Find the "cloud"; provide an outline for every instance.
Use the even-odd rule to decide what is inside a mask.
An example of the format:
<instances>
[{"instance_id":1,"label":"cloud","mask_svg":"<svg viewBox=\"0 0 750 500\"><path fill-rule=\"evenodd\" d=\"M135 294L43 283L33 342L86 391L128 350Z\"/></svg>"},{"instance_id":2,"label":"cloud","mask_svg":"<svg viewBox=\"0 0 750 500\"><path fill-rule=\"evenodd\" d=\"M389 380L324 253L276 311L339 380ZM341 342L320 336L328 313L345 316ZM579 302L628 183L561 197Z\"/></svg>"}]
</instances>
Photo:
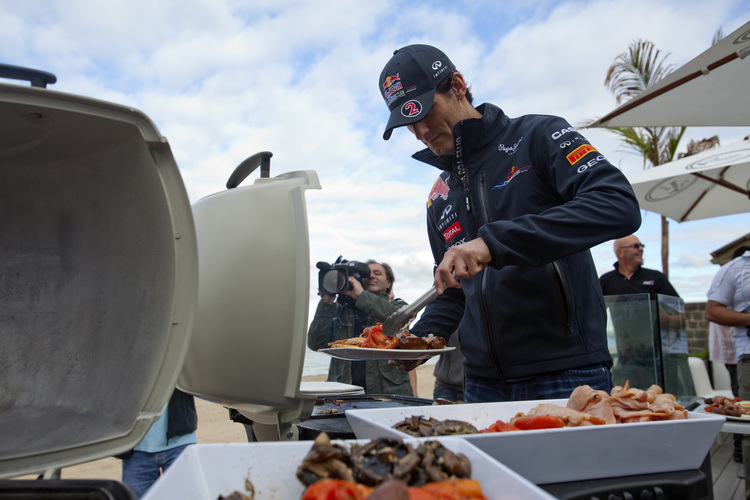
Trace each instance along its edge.
<instances>
[{"instance_id":1,"label":"cloud","mask_svg":"<svg viewBox=\"0 0 750 500\"><path fill-rule=\"evenodd\" d=\"M91 0L53 0L45 2L0 2L0 61L55 72L59 79L52 89L120 103L143 110L169 141L191 201L224 190L227 177L242 160L259 151L272 151L271 175L297 170L316 170L323 189L307 191L313 279L315 260L333 260L339 253L350 259L374 258L391 262L397 274L397 290L404 299L413 300L431 285L432 261L426 238L424 202L438 171L409 157L420 146L406 130L396 130L389 142L381 139L388 112L375 88L377 76L394 49L410 43L431 43L444 49L467 77L478 100L496 103L512 116L529 113L559 114L575 124L603 115L615 106L614 97L602 86L606 69L634 37L653 40L679 66L706 48L719 25L728 33L750 18L750 8L739 0L716 0L708 10L703 1L688 0L612 2L604 1L463 2L415 1L410 3L282 0L270 3L229 0L131 1L102 3ZM670 225L674 270L702 267L701 258L749 229L742 219L731 219L729 231L720 219L711 224ZM641 158L624 152L615 135L603 130L585 130L585 136L627 174L642 169ZM640 237L649 244L649 262L659 267L659 218L654 214L646 215ZM607 271L613 260L610 242L592 249L598 268ZM722 131L738 141L750 131ZM685 283L685 288L698 290L705 282Z\"/></svg>"}]
</instances>

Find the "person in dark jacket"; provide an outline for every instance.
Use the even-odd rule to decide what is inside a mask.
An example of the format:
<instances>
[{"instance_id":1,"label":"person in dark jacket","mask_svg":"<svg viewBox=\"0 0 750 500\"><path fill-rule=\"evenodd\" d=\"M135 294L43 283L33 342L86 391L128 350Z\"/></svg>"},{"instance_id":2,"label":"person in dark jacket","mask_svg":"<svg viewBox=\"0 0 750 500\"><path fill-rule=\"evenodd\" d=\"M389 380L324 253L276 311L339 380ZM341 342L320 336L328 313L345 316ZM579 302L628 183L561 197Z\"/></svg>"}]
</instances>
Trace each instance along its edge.
<instances>
[{"instance_id":1,"label":"person in dark jacket","mask_svg":"<svg viewBox=\"0 0 750 500\"><path fill-rule=\"evenodd\" d=\"M441 170L426 202L429 240L435 261L434 283L440 295L427 307L411 333L449 336L457 327L464 359L466 402L567 398L575 387L587 384L597 389L611 390L611 358L607 345L604 301L589 248L605 241L631 234L640 226L640 211L633 190L623 174L562 117L533 115L511 118L489 102L476 107L463 76L441 50L427 45L411 45L397 50L381 72L378 87L391 113L383 137L387 140L395 127L407 127L427 148L412 156ZM394 362L406 370L415 363Z\"/></svg>"},{"instance_id":2,"label":"person in dark jacket","mask_svg":"<svg viewBox=\"0 0 750 500\"><path fill-rule=\"evenodd\" d=\"M197 413L193 396L175 389L164 412L159 419L152 424L148 432L137 446L131 451L119 456L122 460L122 481L134 494L137 499L143 496L152 485L172 464L185 449L189 445L196 443Z\"/></svg>"},{"instance_id":3,"label":"person in dark jacket","mask_svg":"<svg viewBox=\"0 0 750 500\"><path fill-rule=\"evenodd\" d=\"M339 295L322 294L313 319L308 330L307 344L310 349L316 350L329 347L329 343L359 336L365 328L383 322L390 315L407 304L402 299L389 297L395 278L392 268L386 263L370 260L366 262L370 268L370 276L363 279L362 283L350 276L351 289ZM331 358L327 380L364 387L366 394L388 394L410 396L414 395L409 374L391 365L385 360L371 360L351 361L335 358Z\"/></svg>"}]
</instances>

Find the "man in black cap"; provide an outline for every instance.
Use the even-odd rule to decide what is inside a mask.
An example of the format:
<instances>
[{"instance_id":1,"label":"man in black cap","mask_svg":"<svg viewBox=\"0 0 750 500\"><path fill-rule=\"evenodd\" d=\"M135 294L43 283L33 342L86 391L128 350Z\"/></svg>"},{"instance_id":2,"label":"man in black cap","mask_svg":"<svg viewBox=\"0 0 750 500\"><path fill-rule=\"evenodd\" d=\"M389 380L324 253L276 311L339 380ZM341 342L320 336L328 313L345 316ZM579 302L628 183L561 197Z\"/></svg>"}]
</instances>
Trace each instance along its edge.
<instances>
[{"instance_id":1,"label":"man in black cap","mask_svg":"<svg viewBox=\"0 0 750 500\"><path fill-rule=\"evenodd\" d=\"M640 225L640 210L626 177L561 117L534 115L510 118L489 102L475 108L464 77L443 52L429 45L410 45L396 51L379 76L379 89L391 113L383 138L388 140L394 128L406 126L427 148L412 156L441 170L427 201L428 234L436 264L434 283L440 294L410 331L421 336L431 332L448 338L457 327L465 359L465 399L469 402L567 398L575 387L586 384L596 389L611 390L611 357L607 347L604 303L590 249L597 244L633 233ZM393 362L403 369L414 368L407 362Z\"/></svg>"}]
</instances>

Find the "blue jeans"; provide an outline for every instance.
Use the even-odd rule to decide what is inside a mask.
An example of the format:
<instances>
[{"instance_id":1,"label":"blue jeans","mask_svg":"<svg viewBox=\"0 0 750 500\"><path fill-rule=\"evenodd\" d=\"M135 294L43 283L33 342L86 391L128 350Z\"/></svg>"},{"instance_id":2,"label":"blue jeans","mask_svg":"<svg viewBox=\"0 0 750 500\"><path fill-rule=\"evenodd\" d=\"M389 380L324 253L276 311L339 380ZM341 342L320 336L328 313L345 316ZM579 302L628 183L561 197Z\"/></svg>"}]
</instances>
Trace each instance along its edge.
<instances>
[{"instance_id":1,"label":"blue jeans","mask_svg":"<svg viewBox=\"0 0 750 500\"><path fill-rule=\"evenodd\" d=\"M526 378L506 380L489 379L466 376L465 398L467 403L557 399L563 399L568 398L573 390L580 385L588 385L597 390L603 390L610 392L613 386L611 373L605 365L593 365L584 368L568 370Z\"/></svg>"},{"instance_id":2,"label":"blue jeans","mask_svg":"<svg viewBox=\"0 0 750 500\"><path fill-rule=\"evenodd\" d=\"M460 401L464 401L464 392L445 386L435 383L433 394L433 399L439 399L439 398L454 402Z\"/></svg>"},{"instance_id":3,"label":"blue jeans","mask_svg":"<svg viewBox=\"0 0 750 500\"><path fill-rule=\"evenodd\" d=\"M166 471L188 445L183 445L160 452L152 453L139 451L135 450L130 457L122 461L122 482L131 489L137 499L143 496L150 487L160 476L162 472Z\"/></svg>"}]
</instances>

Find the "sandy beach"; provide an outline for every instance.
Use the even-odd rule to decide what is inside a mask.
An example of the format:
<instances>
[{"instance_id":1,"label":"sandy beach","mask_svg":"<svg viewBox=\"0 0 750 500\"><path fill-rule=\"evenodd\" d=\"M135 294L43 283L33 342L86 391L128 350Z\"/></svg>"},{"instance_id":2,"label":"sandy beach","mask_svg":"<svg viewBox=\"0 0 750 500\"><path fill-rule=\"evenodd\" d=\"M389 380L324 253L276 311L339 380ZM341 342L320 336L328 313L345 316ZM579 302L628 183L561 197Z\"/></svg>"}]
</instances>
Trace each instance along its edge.
<instances>
[{"instance_id":1,"label":"sandy beach","mask_svg":"<svg viewBox=\"0 0 750 500\"><path fill-rule=\"evenodd\" d=\"M227 409L220 405L196 398L196 403L198 418L197 440L199 444L218 443L242 443L247 442L247 437L243 426L230 420ZM121 480L121 463L118 459L110 457L104 459L64 468L61 473L62 479L96 479ZM417 370L418 397L431 398L434 385L433 364L420 366ZM302 381L320 381L325 380L326 376L316 376L312 377L304 377ZM30 479L36 476L25 476L24 479Z\"/></svg>"}]
</instances>

